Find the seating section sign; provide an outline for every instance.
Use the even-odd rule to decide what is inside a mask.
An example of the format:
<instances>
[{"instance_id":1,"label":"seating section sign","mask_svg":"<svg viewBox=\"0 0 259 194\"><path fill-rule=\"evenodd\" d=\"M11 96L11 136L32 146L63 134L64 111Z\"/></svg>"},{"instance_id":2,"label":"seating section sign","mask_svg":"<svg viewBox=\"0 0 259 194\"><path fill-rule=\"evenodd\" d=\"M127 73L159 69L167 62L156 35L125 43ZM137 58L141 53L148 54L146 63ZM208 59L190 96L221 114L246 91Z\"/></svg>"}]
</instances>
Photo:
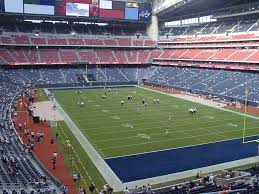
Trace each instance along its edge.
<instances>
[{"instance_id":1,"label":"seating section sign","mask_svg":"<svg viewBox=\"0 0 259 194\"><path fill-rule=\"evenodd\" d=\"M109 19L130 20L139 21L150 22L151 18L152 9L150 3L142 3L126 1L110 0L0 0L0 13L8 13L38 15L58 16L79 17L100 18Z\"/></svg>"}]
</instances>

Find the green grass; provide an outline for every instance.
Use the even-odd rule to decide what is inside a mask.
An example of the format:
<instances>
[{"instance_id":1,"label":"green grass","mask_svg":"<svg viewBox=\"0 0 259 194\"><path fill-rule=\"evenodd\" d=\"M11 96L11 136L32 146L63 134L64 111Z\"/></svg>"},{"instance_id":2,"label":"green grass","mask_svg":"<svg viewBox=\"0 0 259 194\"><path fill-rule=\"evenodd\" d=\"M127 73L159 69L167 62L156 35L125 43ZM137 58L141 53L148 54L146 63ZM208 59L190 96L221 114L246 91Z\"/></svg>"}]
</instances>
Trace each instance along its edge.
<instances>
[{"instance_id":1,"label":"green grass","mask_svg":"<svg viewBox=\"0 0 259 194\"><path fill-rule=\"evenodd\" d=\"M117 95L112 89L112 92L107 92L107 98L103 100L104 89L81 90L82 94L78 95L76 90L70 90L54 91L55 97L74 122L88 139L103 158L146 152L192 145L242 137L243 127L243 116L198 104L140 88L119 88ZM247 118L247 136L259 134L259 121L251 118ZM195 107L199 110L195 116L188 113L188 107ZM145 97L149 107L144 107L140 102ZM153 98L160 98L160 104L153 104ZM133 94L133 101L128 103L127 96ZM166 136L165 131L167 126L170 131L170 135ZM85 107L79 107L78 102L85 102ZM121 106L120 100L124 100L124 106ZM172 119L168 120L168 115L172 115ZM135 110L139 107L139 111Z\"/></svg>"},{"instance_id":2,"label":"green grass","mask_svg":"<svg viewBox=\"0 0 259 194\"><path fill-rule=\"evenodd\" d=\"M40 101L48 101L49 100L47 95L43 89L39 88L37 90L37 94L39 98Z\"/></svg>"}]
</instances>

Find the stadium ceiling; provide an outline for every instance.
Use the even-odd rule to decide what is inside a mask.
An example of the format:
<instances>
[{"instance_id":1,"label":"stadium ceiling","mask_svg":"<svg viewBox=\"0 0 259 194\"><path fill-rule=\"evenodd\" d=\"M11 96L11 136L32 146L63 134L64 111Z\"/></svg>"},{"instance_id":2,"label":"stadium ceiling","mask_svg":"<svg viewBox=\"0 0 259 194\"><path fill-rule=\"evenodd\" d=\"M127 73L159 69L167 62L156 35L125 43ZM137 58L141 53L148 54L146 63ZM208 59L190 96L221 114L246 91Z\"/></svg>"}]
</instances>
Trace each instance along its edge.
<instances>
[{"instance_id":1,"label":"stadium ceiling","mask_svg":"<svg viewBox=\"0 0 259 194\"><path fill-rule=\"evenodd\" d=\"M218 10L230 7L237 6L245 4L253 3L257 3L259 1L257 0L184 0L180 2L181 4L180 6L176 4L164 9L157 13L157 15L160 21L165 21L163 22L195 17L200 16L210 15L214 13Z\"/></svg>"}]
</instances>

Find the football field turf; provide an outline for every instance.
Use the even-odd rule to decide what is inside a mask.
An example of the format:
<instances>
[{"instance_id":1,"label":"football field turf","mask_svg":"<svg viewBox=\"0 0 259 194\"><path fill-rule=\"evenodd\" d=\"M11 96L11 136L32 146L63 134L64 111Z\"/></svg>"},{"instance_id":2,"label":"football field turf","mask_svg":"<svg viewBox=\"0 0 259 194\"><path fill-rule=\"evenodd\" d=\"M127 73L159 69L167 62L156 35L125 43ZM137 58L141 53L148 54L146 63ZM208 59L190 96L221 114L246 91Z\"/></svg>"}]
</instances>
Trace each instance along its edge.
<instances>
[{"instance_id":1,"label":"football field turf","mask_svg":"<svg viewBox=\"0 0 259 194\"><path fill-rule=\"evenodd\" d=\"M53 91L59 103L82 132L100 154L104 158L154 151L206 143L235 138L243 137L243 124L244 116L218 109L159 93L135 87L117 88L117 93L114 92L114 87L109 93L106 89L107 96L105 100L101 97L105 94L104 88L96 89L81 89L82 94L78 94L78 90L59 90ZM246 124L246 136L259 135L259 120L247 117ZM196 107L198 111L194 116L187 111L191 107ZM160 99L160 103L153 104L153 98ZM148 103L146 108L142 103L142 98ZM128 101L127 96L132 95L133 101ZM84 107L79 107L78 102L84 102ZM169 135L165 134L167 126L169 130ZM125 102L121 106L121 100Z\"/></svg>"}]
</instances>

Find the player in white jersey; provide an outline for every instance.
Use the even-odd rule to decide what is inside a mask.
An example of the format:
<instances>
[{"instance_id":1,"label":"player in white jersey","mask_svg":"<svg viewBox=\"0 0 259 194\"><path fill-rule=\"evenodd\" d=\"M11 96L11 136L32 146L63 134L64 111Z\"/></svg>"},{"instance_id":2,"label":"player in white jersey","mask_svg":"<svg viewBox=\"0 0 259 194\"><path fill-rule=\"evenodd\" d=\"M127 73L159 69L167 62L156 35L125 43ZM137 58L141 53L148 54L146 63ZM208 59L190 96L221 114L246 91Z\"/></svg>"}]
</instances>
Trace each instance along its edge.
<instances>
[{"instance_id":1,"label":"player in white jersey","mask_svg":"<svg viewBox=\"0 0 259 194\"><path fill-rule=\"evenodd\" d=\"M168 136L169 134L169 128L167 127L165 131L165 135Z\"/></svg>"}]
</instances>

